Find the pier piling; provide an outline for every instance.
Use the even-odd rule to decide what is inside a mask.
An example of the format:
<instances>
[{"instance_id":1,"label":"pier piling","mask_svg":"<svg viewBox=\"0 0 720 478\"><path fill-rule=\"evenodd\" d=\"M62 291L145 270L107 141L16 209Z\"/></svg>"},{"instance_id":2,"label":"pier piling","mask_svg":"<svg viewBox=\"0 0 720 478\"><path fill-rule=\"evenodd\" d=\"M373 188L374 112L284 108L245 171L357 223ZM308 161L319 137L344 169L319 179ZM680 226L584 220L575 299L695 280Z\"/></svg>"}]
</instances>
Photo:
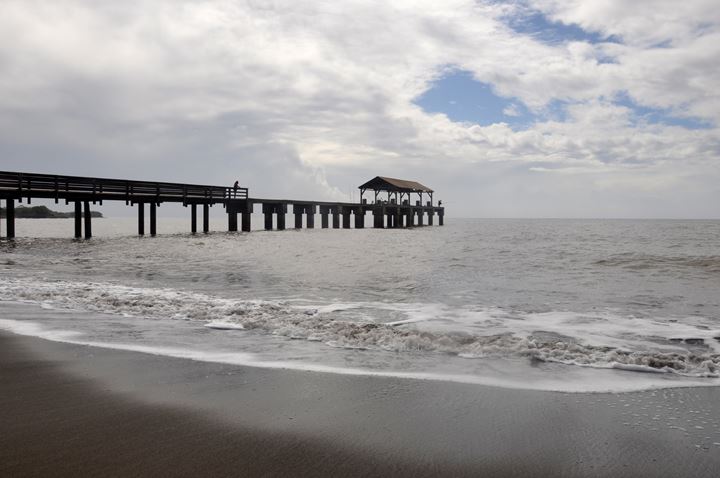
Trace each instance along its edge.
<instances>
[{"instance_id":1,"label":"pier piling","mask_svg":"<svg viewBox=\"0 0 720 478\"><path fill-rule=\"evenodd\" d=\"M355 215L355 228L358 229L364 228L364 210L362 207L358 207L353 211Z\"/></svg>"},{"instance_id":2,"label":"pier piling","mask_svg":"<svg viewBox=\"0 0 720 478\"><path fill-rule=\"evenodd\" d=\"M303 224L302 217L304 213L306 216L306 228L310 229L314 228L314 216L318 207L314 204L296 203L293 206L293 211L295 218L295 229L301 229ZM283 205L283 207L287 207L287 205ZM321 210L322 213L322 207Z\"/></svg>"},{"instance_id":3,"label":"pier piling","mask_svg":"<svg viewBox=\"0 0 720 478\"><path fill-rule=\"evenodd\" d=\"M82 207L80 201L74 201L74 228L75 238L80 239L82 236Z\"/></svg>"},{"instance_id":4,"label":"pier piling","mask_svg":"<svg viewBox=\"0 0 720 478\"><path fill-rule=\"evenodd\" d=\"M414 213L412 209L408 208L405 215L406 216L406 220L405 227L414 227Z\"/></svg>"},{"instance_id":5,"label":"pier piling","mask_svg":"<svg viewBox=\"0 0 720 478\"><path fill-rule=\"evenodd\" d=\"M373 227L376 228L384 228L384 212L382 207L377 207L373 209Z\"/></svg>"},{"instance_id":6,"label":"pier piling","mask_svg":"<svg viewBox=\"0 0 720 478\"><path fill-rule=\"evenodd\" d=\"M253 203L247 199L239 200L234 199L226 202L226 209L228 216L228 230L234 232L238 230L238 215L240 215L241 221L241 225L240 227L243 232L250 232L251 228L251 215L253 211Z\"/></svg>"},{"instance_id":7,"label":"pier piling","mask_svg":"<svg viewBox=\"0 0 720 478\"><path fill-rule=\"evenodd\" d=\"M242 212L241 215L241 230L244 232L250 232L251 230L251 212Z\"/></svg>"},{"instance_id":8,"label":"pier piling","mask_svg":"<svg viewBox=\"0 0 720 478\"><path fill-rule=\"evenodd\" d=\"M191 233L195 234L197 231L197 204L193 203L192 205L191 203Z\"/></svg>"},{"instance_id":9,"label":"pier piling","mask_svg":"<svg viewBox=\"0 0 720 478\"><path fill-rule=\"evenodd\" d=\"M83 205L84 209L84 235L85 239L90 239L92 236L92 227L91 223L92 223L90 207L89 201L84 201Z\"/></svg>"},{"instance_id":10,"label":"pier piling","mask_svg":"<svg viewBox=\"0 0 720 478\"><path fill-rule=\"evenodd\" d=\"M205 203L207 204L203 204L203 233L208 233L209 231L209 204Z\"/></svg>"},{"instance_id":11,"label":"pier piling","mask_svg":"<svg viewBox=\"0 0 720 478\"><path fill-rule=\"evenodd\" d=\"M144 208L144 203L139 201L138 206L138 235L143 236L145 232Z\"/></svg>"},{"instance_id":12,"label":"pier piling","mask_svg":"<svg viewBox=\"0 0 720 478\"><path fill-rule=\"evenodd\" d=\"M6 235L9 240L15 237L15 208L14 199L8 198L6 202Z\"/></svg>"},{"instance_id":13,"label":"pier piling","mask_svg":"<svg viewBox=\"0 0 720 478\"><path fill-rule=\"evenodd\" d=\"M310 204L312 205L308 205L305 209L306 213L306 226L309 230L314 228L314 222L316 210L316 206L314 204Z\"/></svg>"},{"instance_id":14,"label":"pier piling","mask_svg":"<svg viewBox=\"0 0 720 478\"><path fill-rule=\"evenodd\" d=\"M325 205L320 205L319 210L321 217L321 228L325 229L329 227L329 216L331 212L333 215L333 228L335 222L336 212L337 208L331 206Z\"/></svg>"},{"instance_id":15,"label":"pier piling","mask_svg":"<svg viewBox=\"0 0 720 478\"><path fill-rule=\"evenodd\" d=\"M157 216L156 211L157 205L154 201L150 205L150 235L154 237L157 233L156 228L156 222Z\"/></svg>"},{"instance_id":16,"label":"pier piling","mask_svg":"<svg viewBox=\"0 0 720 478\"><path fill-rule=\"evenodd\" d=\"M265 217L265 230L273 230L273 214L277 215L276 224L277 230L284 230L286 227L286 222L287 204L282 202L264 202L262 206L263 213ZM299 211L296 207L293 212L295 213L295 226L298 227L298 215Z\"/></svg>"},{"instance_id":17,"label":"pier piling","mask_svg":"<svg viewBox=\"0 0 720 478\"><path fill-rule=\"evenodd\" d=\"M277 223L277 230L286 230L286 219L287 205L280 205L276 207Z\"/></svg>"},{"instance_id":18,"label":"pier piling","mask_svg":"<svg viewBox=\"0 0 720 478\"><path fill-rule=\"evenodd\" d=\"M228 231L231 232L237 232L238 230L238 213L236 212L228 212Z\"/></svg>"}]
</instances>

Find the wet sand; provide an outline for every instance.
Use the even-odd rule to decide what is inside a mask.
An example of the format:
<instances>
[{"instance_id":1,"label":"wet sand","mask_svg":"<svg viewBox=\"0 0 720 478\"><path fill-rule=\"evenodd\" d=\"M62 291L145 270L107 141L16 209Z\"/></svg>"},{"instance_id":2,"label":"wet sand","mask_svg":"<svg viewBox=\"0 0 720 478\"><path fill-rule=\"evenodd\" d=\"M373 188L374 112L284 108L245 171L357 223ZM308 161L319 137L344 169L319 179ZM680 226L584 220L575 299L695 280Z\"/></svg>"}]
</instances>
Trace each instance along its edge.
<instances>
[{"instance_id":1,"label":"wet sand","mask_svg":"<svg viewBox=\"0 0 720 478\"><path fill-rule=\"evenodd\" d=\"M573 394L513 390L453 383L262 369L200 362L129 352L52 342L0 333L0 476L510 476L715 477L720 463L720 388L673 389L621 394Z\"/></svg>"}]
</instances>

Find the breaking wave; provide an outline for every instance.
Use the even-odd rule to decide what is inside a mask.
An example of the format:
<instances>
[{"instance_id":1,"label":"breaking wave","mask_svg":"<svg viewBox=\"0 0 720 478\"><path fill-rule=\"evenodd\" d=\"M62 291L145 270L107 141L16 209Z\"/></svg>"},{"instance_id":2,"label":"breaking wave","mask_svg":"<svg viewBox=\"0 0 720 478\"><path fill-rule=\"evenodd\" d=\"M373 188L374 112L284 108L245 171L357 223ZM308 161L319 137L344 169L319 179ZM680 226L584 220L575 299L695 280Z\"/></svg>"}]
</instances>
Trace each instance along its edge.
<instances>
[{"instance_id":1,"label":"breaking wave","mask_svg":"<svg viewBox=\"0 0 720 478\"><path fill-rule=\"evenodd\" d=\"M209 328L236 333L251 331L316 342L339 348L449 354L468 359L503 357L524 357L533 362L550 362L594 368L614 368L633 371L669 373L692 377L720 378L720 331L708 327L668 322L643 322L646 336L628 335L639 326L627 317L590 317L565 312L512 314L490 309L454 310L450 315L442 306L430 304L418 306L378 303L334 304L314 307L290 301L255 300L238 300L167 288L141 288L105 283L62 281L45 281L7 278L0 285L0 300L33 303L45 308L64 308L146 318L196 321ZM393 309L406 317L402 320L379 321L370 314L346 314L351 309L378 310ZM445 316L441 326L432 326L435 317L444 315L464 318L467 327L454 327Z\"/></svg>"}]
</instances>

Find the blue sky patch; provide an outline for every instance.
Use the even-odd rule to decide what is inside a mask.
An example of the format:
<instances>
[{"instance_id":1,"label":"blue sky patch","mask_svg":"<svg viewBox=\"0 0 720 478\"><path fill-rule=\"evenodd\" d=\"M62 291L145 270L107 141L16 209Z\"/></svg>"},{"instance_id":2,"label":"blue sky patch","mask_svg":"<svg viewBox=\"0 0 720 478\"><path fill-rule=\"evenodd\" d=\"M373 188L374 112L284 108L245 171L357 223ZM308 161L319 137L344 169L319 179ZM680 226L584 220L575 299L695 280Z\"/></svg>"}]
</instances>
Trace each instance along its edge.
<instances>
[{"instance_id":1,"label":"blue sky patch","mask_svg":"<svg viewBox=\"0 0 720 478\"><path fill-rule=\"evenodd\" d=\"M712 122L695 117L689 117L679 116L668 109L653 108L644 106L638 104L625 92L616 96L614 104L626 107L632 110L634 118L634 123L661 124L671 126L677 126L692 130L713 128Z\"/></svg>"},{"instance_id":2,"label":"blue sky patch","mask_svg":"<svg viewBox=\"0 0 720 478\"><path fill-rule=\"evenodd\" d=\"M421 107L426 113L443 113L452 121L478 124L484 126L499 123L506 123L514 130L518 131L528 128L538 121L552 121L563 122L567 121L567 110L568 102L556 99L547 104L541 111L531 112L519 99L501 97L494 93L491 85L476 80L469 71L452 69L449 73L435 81L428 90L415 99L414 103ZM630 109L632 113L632 121L634 125L645 124L657 124L682 127L690 130L714 128L714 124L710 121L695 117L682 116L671 110L644 106L637 103L625 92L614 96L613 103Z\"/></svg>"},{"instance_id":3,"label":"blue sky patch","mask_svg":"<svg viewBox=\"0 0 720 478\"><path fill-rule=\"evenodd\" d=\"M529 13L522 15L518 15L506 18L507 25L516 32L534 37L539 41L550 44L557 44L572 41L581 41L593 44L604 42L609 42L620 43L619 39L613 36L606 36L599 33L585 30L578 25L574 24L566 24L559 22L552 21L546 16L539 12L530 10L525 10Z\"/></svg>"},{"instance_id":4,"label":"blue sky patch","mask_svg":"<svg viewBox=\"0 0 720 478\"><path fill-rule=\"evenodd\" d=\"M538 118L544 121L566 122L568 118L567 107L572 103L565 100L553 99L543 109Z\"/></svg>"},{"instance_id":5,"label":"blue sky patch","mask_svg":"<svg viewBox=\"0 0 720 478\"><path fill-rule=\"evenodd\" d=\"M444 113L451 121L476 123L483 126L502 122L506 123L515 129L521 129L530 125L535 119L533 114L517 99L500 97L493 92L490 85L475 80L470 72L459 70L455 70L436 81L429 89L416 99L415 103L428 113Z\"/></svg>"}]
</instances>

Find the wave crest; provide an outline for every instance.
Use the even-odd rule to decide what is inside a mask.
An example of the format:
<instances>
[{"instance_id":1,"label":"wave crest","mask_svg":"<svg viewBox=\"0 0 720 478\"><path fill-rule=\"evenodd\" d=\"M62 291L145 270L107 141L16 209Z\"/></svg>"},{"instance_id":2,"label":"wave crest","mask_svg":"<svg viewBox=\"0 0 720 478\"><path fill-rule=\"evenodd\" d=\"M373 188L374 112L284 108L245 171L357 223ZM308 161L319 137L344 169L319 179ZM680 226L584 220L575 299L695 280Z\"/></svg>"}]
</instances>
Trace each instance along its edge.
<instances>
[{"instance_id":1,"label":"wave crest","mask_svg":"<svg viewBox=\"0 0 720 478\"><path fill-rule=\"evenodd\" d=\"M513 332L480 334L465 332L421 330L411 321L398 321L391 323L345 320L331 307L324 310L303 309L284 301L226 299L197 293L165 288L154 289L138 288L112 284L62 281L48 282L25 279L7 279L0 286L0 300L25 301L47 307L58 307L156 319L196 320L213 329L240 331L254 330L295 339L323 342L329 346L353 349L381 350L402 353L425 352L450 354L469 359L492 357L525 357L535 362L550 362L587 367L621 369L635 371L671 373L695 377L720 377L720 355L701 342L692 342L693 350L666 352L651 350L627 350L617 347L592 345L558 334Z\"/></svg>"}]
</instances>

